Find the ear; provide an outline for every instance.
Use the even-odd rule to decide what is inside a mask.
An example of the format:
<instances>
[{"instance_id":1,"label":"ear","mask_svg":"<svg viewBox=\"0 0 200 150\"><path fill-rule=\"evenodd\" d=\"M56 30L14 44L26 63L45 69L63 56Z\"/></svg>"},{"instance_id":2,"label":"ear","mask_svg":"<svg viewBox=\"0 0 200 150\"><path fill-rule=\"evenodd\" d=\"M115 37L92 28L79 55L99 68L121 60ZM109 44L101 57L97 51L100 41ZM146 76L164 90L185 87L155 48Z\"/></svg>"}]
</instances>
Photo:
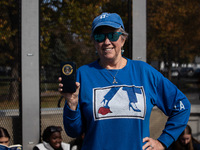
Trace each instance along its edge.
<instances>
[{"instance_id":1,"label":"ear","mask_svg":"<svg viewBox=\"0 0 200 150\"><path fill-rule=\"evenodd\" d=\"M121 49L124 45L126 40L125 39L121 37Z\"/></svg>"}]
</instances>

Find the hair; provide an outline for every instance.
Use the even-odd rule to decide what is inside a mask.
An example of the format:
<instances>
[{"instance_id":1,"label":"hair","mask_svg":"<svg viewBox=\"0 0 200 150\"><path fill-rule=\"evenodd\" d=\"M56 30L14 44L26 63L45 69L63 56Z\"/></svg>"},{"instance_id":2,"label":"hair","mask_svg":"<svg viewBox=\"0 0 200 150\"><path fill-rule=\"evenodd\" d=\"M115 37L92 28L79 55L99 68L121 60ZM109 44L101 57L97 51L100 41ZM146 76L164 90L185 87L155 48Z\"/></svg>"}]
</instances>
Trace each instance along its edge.
<instances>
[{"instance_id":1,"label":"hair","mask_svg":"<svg viewBox=\"0 0 200 150\"><path fill-rule=\"evenodd\" d=\"M9 138L10 140L10 136L8 132L5 128L1 127L0 128L0 138L5 137Z\"/></svg>"},{"instance_id":2,"label":"hair","mask_svg":"<svg viewBox=\"0 0 200 150\"><path fill-rule=\"evenodd\" d=\"M180 136L183 136L185 134L192 134L192 130L190 126L188 125L187 125L183 132L182 132Z\"/></svg>"},{"instance_id":3,"label":"hair","mask_svg":"<svg viewBox=\"0 0 200 150\"><path fill-rule=\"evenodd\" d=\"M183 149L190 150L194 150L193 143L198 143L200 142L196 140L192 135L192 130L190 126L188 125L187 125L183 132L181 134L178 139L174 144L175 149L178 150L185 150ZM183 146L180 141L180 138L184 135L187 134L191 135L191 139L189 143L187 145Z\"/></svg>"},{"instance_id":4,"label":"hair","mask_svg":"<svg viewBox=\"0 0 200 150\"><path fill-rule=\"evenodd\" d=\"M128 33L122 28L118 29L120 30L121 33L122 31L122 37L125 41L128 37Z\"/></svg>"},{"instance_id":5,"label":"hair","mask_svg":"<svg viewBox=\"0 0 200 150\"><path fill-rule=\"evenodd\" d=\"M43 141L48 142L49 142L49 139L51 135L55 132L61 132L62 130L63 129L59 126L48 126L44 131L42 136L43 140Z\"/></svg>"},{"instance_id":6,"label":"hair","mask_svg":"<svg viewBox=\"0 0 200 150\"><path fill-rule=\"evenodd\" d=\"M194 150L192 142L193 140L192 134L192 130L190 126L188 124L186 127L179 137L183 136L183 135L187 134L191 135L191 139L187 146L187 149L192 150Z\"/></svg>"}]
</instances>

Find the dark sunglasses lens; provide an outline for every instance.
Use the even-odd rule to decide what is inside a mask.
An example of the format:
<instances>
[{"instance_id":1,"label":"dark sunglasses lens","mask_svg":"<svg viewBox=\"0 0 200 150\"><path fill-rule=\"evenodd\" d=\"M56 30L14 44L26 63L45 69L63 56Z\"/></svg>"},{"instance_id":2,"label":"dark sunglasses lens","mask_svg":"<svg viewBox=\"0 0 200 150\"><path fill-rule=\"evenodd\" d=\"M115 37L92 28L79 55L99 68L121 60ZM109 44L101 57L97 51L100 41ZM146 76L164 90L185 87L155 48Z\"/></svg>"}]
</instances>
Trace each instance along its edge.
<instances>
[{"instance_id":1,"label":"dark sunglasses lens","mask_svg":"<svg viewBox=\"0 0 200 150\"><path fill-rule=\"evenodd\" d=\"M94 40L98 42L103 42L105 39L105 34L95 34L94 36Z\"/></svg>"},{"instance_id":2,"label":"dark sunglasses lens","mask_svg":"<svg viewBox=\"0 0 200 150\"><path fill-rule=\"evenodd\" d=\"M110 41L117 41L119 38L120 34L118 32L114 32L112 33L108 33L108 35L107 36Z\"/></svg>"},{"instance_id":3,"label":"dark sunglasses lens","mask_svg":"<svg viewBox=\"0 0 200 150\"><path fill-rule=\"evenodd\" d=\"M106 35L108 39L113 42L118 40L120 35L123 33L119 32L110 32L112 33L102 34L96 34L94 35L94 39L96 42L100 42L99 43L104 41L106 37Z\"/></svg>"}]
</instances>

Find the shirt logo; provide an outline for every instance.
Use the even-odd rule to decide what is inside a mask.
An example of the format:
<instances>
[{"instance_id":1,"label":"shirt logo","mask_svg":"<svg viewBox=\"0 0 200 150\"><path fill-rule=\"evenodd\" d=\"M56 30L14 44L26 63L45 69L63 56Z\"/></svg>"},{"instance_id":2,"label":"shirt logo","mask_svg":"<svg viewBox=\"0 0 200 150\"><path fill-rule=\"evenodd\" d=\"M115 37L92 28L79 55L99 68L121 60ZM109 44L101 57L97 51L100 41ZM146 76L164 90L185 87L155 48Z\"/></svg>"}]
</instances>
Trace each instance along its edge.
<instances>
[{"instance_id":1,"label":"shirt logo","mask_svg":"<svg viewBox=\"0 0 200 150\"><path fill-rule=\"evenodd\" d=\"M146 111L146 99L143 87L141 86L130 86L123 85L119 86L112 86L101 88L97 88L93 89L93 105L94 119L97 120L103 119L120 118L133 118L144 119L144 118Z\"/></svg>"},{"instance_id":2,"label":"shirt logo","mask_svg":"<svg viewBox=\"0 0 200 150\"><path fill-rule=\"evenodd\" d=\"M108 15L106 14L102 14L100 17L100 19L102 19L108 17Z\"/></svg>"},{"instance_id":3,"label":"shirt logo","mask_svg":"<svg viewBox=\"0 0 200 150\"><path fill-rule=\"evenodd\" d=\"M176 104L178 105L174 105L174 109L179 110L183 110L181 109L185 110L185 107L182 101L178 101L180 102Z\"/></svg>"}]
</instances>

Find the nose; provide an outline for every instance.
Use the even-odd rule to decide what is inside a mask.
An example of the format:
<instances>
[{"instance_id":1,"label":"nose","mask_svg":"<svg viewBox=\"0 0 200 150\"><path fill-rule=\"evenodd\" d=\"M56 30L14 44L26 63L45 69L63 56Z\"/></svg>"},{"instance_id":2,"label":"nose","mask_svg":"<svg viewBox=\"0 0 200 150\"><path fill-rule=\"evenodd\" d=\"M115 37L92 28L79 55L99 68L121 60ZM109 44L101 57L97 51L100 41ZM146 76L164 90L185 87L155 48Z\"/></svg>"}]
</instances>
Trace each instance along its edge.
<instances>
[{"instance_id":1,"label":"nose","mask_svg":"<svg viewBox=\"0 0 200 150\"><path fill-rule=\"evenodd\" d=\"M183 141L184 145L186 145L190 142L187 140L185 140Z\"/></svg>"},{"instance_id":2,"label":"nose","mask_svg":"<svg viewBox=\"0 0 200 150\"><path fill-rule=\"evenodd\" d=\"M106 37L104 43L106 44L110 44L110 41L106 35Z\"/></svg>"},{"instance_id":3,"label":"nose","mask_svg":"<svg viewBox=\"0 0 200 150\"><path fill-rule=\"evenodd\" d=\"M188 141L184 140L184 144L187 144L187 142Z\"/></svg>"}]
</instances>

